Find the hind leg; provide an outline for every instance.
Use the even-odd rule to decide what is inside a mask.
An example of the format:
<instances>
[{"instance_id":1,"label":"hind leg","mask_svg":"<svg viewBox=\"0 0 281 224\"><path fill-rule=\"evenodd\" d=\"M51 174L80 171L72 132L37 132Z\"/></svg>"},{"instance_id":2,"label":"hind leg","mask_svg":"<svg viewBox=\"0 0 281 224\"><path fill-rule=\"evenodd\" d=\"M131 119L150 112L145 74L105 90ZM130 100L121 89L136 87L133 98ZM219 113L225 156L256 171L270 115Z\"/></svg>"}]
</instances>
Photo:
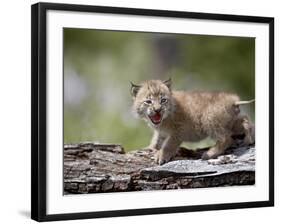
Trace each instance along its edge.
<instances>
[{"instance_id":1,"label":"hind leg","mask_svg":"<svg viewBox=\"0 0 281 224\"><path fill-rule=\"evenodd\" d=\"M233 138L232 140L231 135L227 135L227 136L221 138L216 142L215 146L212 147L206 152L202 155L202 159L206 160L216 158L220 155L222 155L228 147L230 147L233 142Z\"/></svg>"},{"instance_id":2,"label":"hind leg","mask_svg":"<svg viewBox=\"0 0 281 224\"><path fill-rule=\"evenodd\" d=\"M255 127L250 120L248 116L244 115L242 115L238 117L234 123L232 130L232 137L237 140L234 141L234 144L235 142L238 146L241 145L250 145L254 143L255 141ZM236 139L237 137L237 136L243 136L245 137L241 138Z\"/></svg>"},{"instance_id":3,"label":"hind leg","mask_svg":"<svg viewBox=\"0 0 281 224\"><path fill-rule=\"evenodd\" d=\"M246 145L250 145L255 143L255 127L248 119L246 120L242 123L242 124L244 128L245 132L245 136L244 143Z\"/></svg>"}]
</instances>

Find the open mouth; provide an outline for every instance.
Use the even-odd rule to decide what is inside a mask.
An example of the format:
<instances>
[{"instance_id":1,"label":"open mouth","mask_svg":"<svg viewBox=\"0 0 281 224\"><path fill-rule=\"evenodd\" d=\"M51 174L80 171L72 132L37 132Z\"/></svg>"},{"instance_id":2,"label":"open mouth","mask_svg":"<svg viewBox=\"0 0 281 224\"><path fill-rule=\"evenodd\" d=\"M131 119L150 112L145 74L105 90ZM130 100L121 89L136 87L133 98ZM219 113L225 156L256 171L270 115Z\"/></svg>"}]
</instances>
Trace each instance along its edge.
<instances>
[{"instance_id":1,"label":"open mouth","mask_svg":"<svg viewBox=\"0 0 281 224\"><path fill-rule=\"evenodd\" d=\"M162 117L161 113L160 112L156 112L154 115L150 116L149 117L152 123L156 125L161 123Z\"/></svg>"}]
</instances>

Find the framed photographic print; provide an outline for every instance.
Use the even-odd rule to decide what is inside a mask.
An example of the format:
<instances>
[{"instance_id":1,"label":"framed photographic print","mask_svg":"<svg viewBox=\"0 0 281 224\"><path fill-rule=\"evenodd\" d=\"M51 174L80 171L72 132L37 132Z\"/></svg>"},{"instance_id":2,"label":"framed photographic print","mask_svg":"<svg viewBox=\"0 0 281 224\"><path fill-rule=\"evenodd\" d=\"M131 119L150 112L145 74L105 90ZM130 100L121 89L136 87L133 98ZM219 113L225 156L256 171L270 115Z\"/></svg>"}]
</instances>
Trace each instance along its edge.
<instances>
[{"instance_id":1,"label":"framed photographic print","mask_svg":"<svg viewBox=\"0 0 281 224\"><path fill-rule=\"evenodd\" d=\"M44 221L168 213L274 206L274 18L189 12L46 3L32 5L32 210L31 215L33 220Z\"/></svg>"}]
</instances>

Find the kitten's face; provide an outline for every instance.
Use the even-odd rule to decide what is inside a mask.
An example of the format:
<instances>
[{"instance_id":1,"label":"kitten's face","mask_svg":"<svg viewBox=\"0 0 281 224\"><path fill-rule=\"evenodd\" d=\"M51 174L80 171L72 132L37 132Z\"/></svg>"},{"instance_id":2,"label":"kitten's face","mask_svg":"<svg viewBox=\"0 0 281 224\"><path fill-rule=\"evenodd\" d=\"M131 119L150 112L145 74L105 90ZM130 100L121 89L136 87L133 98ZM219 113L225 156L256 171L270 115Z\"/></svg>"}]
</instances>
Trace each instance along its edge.
<instances>
[{"instance_id":1,"label":"kitten's face","mask_svg":"<svg viewBox=\"0 0 281 224\"><path fill-rule=\"evenodd\" d=\"M164 119L168 116L171 110L171 97L170 84L170 80L164 82L157 80L150 80L145 82L140 86L132 85L132 89L131 89L134 100L133 108L137 115L141 118L145 119L148 123L154 127L159 126Z\"/></svg>"}]
</instances>

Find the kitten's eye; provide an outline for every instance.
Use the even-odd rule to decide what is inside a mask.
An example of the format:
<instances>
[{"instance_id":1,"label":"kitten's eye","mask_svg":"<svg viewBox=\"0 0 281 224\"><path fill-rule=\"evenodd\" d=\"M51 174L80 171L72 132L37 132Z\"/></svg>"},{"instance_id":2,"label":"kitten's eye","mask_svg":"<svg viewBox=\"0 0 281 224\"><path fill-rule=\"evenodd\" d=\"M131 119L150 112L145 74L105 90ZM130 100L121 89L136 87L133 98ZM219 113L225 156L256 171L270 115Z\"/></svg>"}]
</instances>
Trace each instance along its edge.
<instances>
[{"instance_id":1,"label":"kitten's eye","mask_svg":"<svg viewBox=\"0 0 281 224\"><path fill-rule=\"evenodd\" d=\"M148 104L152 104L152 101L150 100L145 100L144 103Z\"/></svg>"},{"instance_id":2,"label":"kitten's eye","mask_svg":"<svg viewBox=\"0 0 281 224\"><path fill-rule=\"evenodd\" d=\"M166 98L162 98L161 101L161 103L166 103L167 101L167 99Z\"/></svg>"}]
</instances>

